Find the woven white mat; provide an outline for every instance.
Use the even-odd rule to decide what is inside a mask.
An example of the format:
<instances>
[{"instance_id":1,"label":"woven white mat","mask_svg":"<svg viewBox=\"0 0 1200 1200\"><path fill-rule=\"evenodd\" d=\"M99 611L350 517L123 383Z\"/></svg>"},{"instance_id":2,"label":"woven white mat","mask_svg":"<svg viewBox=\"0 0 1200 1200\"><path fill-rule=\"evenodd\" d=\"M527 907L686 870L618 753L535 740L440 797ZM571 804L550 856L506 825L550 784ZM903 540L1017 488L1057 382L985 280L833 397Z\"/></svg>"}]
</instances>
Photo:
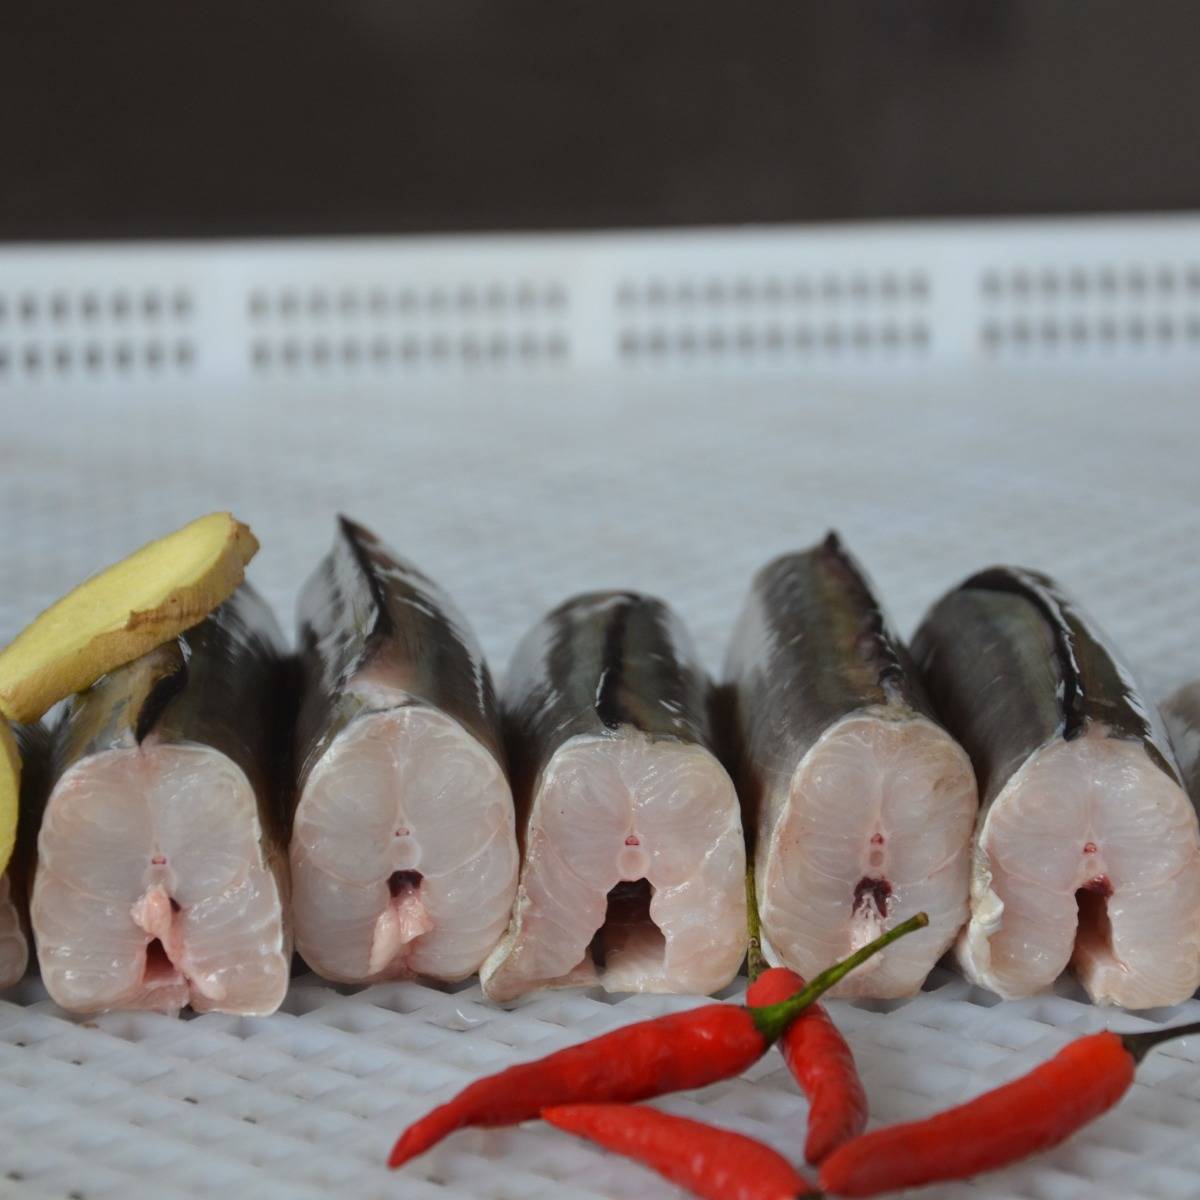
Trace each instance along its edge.
<instances>
[{"instance_id":1,"label":"woven white mat","mask_svg":"<svg viewBox=\"0 0 1200 1200\"><path fill-rule=\"evenodd\" d=\"M836 380L769 370L586 370L547 363L521 374L459 370L376 383L305 376L219 385L202 372L163 384L42 384L0 391L1 637L7 638L38 609L92 570L201 511L228 507L253 525L264 547L251 572L288 625L297 588L332 538L335 511L363 520L445 585L474 622L498 671L523 628L569 592L604 586L647 588L677 605L714 668L752 572L772 554L811 543L835 526L869 568L902 629L909 633L925 606L970 570L1001 560L1045 568L1077 592L1138 668L1153 694L1200 672L1199 378L1194 368L941 370ZM348 991L297 978L282 1011L268 1020L113 1013L86 1022L60 1013L33 977L0 1001L0 1196L81 1200L231 1195L291 1200L332 1196L504 1200L674 1196L650 1173L544 1128L461 1133L397 1175L381 1165L402 1125L480 1074L693 999L551 992L504 1011L481 1002L475 984L448 992L408 982ZM1054 995L1001 1004L942 969L910 1003L834 1007L862 1066L878 1122L919 1115L1018 1074L1087 1029L1143 1027L1145 1020L1090 1007L1067 982ZM1033 1198L1196 1197L1200 1184L1200 1040L1153 1052L1120 1108L1055 1152L981 1181L927 1194ZM662 1104L748 1132L798 1157L806 1105L774 1055L742 1077ZM1200 1019L1197 1001L1147 1020Z\"/></svg>"}]
</instances>

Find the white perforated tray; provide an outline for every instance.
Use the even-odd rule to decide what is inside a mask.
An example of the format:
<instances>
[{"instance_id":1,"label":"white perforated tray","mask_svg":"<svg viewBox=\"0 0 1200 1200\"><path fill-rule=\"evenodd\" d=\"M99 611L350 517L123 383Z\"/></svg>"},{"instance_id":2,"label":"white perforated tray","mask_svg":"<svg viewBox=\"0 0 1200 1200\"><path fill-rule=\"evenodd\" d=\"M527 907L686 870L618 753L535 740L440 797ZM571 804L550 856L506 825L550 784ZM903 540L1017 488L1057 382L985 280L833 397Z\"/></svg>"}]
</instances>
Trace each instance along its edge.
<instances>
[{"instance_id":1,"label":"white perforated tray","mask_svg":"<svg viewBox=\"0 0 1200 1200\"><path fill-rule=\"evenodd\" d=\"M334 511L357 515L441 580L473 620L498 670L525 625L572 591L606 585L660 592L681 610L714 668L752 572L773 553L810 543L835 524L866 563L904 631L946 586L988 561L1019 561L1049 569L1081 595L1139 668L1154 695L1199 672L1200 220L1167 220L581 237L0 250L0 498L0 639L86 573L199 511L228 506L253 524L265 546L251 571L287 623L298 584L330 542ZM445 991L405 982L351 992L302 977L272 1019L111 1014L88 1022L62 1015L32 978L0 1002L0 1197L188 1197L521 1199L676 1195L645 1171L543 1128L461 1133L397 1175L381 1167L392 1138L409 1119L481 1073L694 999L551 992L504 1011L481 1003L475 984ZM863 1068L877 1121L922 1114L1022 1071L1083 1030L1200 1016L1200 1002L1136 1019L1082 1004L1073 986L1021 1003L1000 1003L940 969L920 997L901 1005L834 1006ZM1119 1109L1056 1152L988 1179L928 1194L994 1197L1195 1197L1200 1188L1200 1040L1155 1051ZM661 1103L756 1135L798 1157L806 1108L775 1055L740 1079Z\"/></svg>"}]
</instances>

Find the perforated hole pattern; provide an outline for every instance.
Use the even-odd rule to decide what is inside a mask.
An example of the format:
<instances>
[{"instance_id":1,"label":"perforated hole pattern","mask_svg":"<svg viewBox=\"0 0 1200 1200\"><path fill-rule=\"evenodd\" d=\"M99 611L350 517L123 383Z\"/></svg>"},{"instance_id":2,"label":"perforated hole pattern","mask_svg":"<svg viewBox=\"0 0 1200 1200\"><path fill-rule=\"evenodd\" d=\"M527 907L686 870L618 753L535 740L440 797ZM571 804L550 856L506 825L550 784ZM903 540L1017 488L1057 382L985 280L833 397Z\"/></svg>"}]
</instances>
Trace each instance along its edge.
<instances>
[{"instance_id":1,"label":"perforated hole pattern","mask_svg":"<svg viewBox=\"0 0 1200 1200\"><path fill-rule=\"evenodd\" d=\"M379 370L444 366L501 367L514 362L523 365L561 361L569 354L569 338L564 319L568 296L562 284L524 280L515 284L492 282L479 286L470 283L396 286L383 282L332 287L292 285L275 291L254 290L247 299L252 335L250 354L254 369L290 372L306 369Z\"/></svg>"},{"instance_id":2,"label":"perforated hole pattern","mask_svg":"<svg viewBox=\"0 0 1200 1200\"><path fill-rule=\"evenodd\" d=\"M551 372L417 372L400 388L365 371L330 382L315 373L238 375L246 344L214 335L183 376L18 381L4 398L0 640L91 571L197 513L227 506L252 523L264 546L250 573L288 627L297 591L333 538L333 513L343 510L370 524L450 590L499 669L530 622L572 592L593 587L639 587L674 603L714 671L753 572L775 553L813 543L834 525L868 566L902 631L947 587L987 562L1020 562L1050 570L1081 596L1157 696L1200 671L1197 642L1200 524L1192 449L1200 436L1196 369L1184 356L1145 353L1121 371L1022 365L954 368L931 347L919 370L868 375L759 371L753 359L707 360L683 371L585 367L573 354ZM226 1194L292 1200L338 1195L487 1200L667 1197L677 1193L638 1168L539 1127L459 1134L396 1177L380 1165L392 1138L409 1119L478 1075L643 1016L697 1003L689 998L546 993L505 1012L481 1002L474 983L446 990L405 982L355 992L297 978L282 1012L264 1021L212 1015L179 1021L144 1013L70 1019L48 1002L35 978L0 1000L0 1197L157 1200ZM1138 1018L1090 1007L1066 981L1053 994L1005 1004L941 970L919 997L904 1003L836 1007L867 1078L877 1122L926 1113L1021 1072L1085 1030L1200 1018L1200 1002ZM1060 1149L971 1186L970 1195L998 1198L1193 1198L1200 1171L1200 1045L1194 1040L1152 1054L1120 1108ZM773 1056L738 1079L663 1104L751 1133L794 1155L802 1141L805 1102ZM160 271L193 287L198 328L222 315L244 333L249 285L267 270L257 259L222 284L230 303L209 307L190 264L165 254ZM982 248L993 261L1041 261L1048 251L1022 243ZM564 279L570 315L587 289L542 261L537 279ZM658 257L619 272L629 280L671 278ZM443 277L448 293L466 274L452 254ZM973 295L981 276L972 269L961 284ZM921 246L905 248L908 262L927 259Z\"/></svg>"},{"instance_id":3,"label":"perforated hole pattern","mask_svg":"<svg viewBox=\"0 0 1200 1200\"><path fill-rule=\"evenodd\" d=\"M118 287L75 290L65 287L0 291L0 383L17 379L28 381L44 377L97 377L108 374L126 378L136 373L155 376L191 370L197 347L189 329L195 298L188 289L152 286L138 288Z\"/></svg>"},{"instance_id":4,"label":"perforated hole pattern","mask_svg":"<svg viewBox=\"0 0 1200 1200\"><path fill-rule=\"evenodd\" d=\"M401 239L219 244L126 254L107 246L0 249L0 385L72 376L79 381L187 373L199 357L226 377L297 378L560 370L568 364L643 371L668 369L891 370L969 362L981 365L1045 359L1103 364L1122 358L1194 357L1200 349L1200 221L1180 217L998 225L948 224L719 231L655 236L593 234L540 239Z\"/></svg>"},{"instance_id":5,"label":"perforated hole pattern","mask_svg":"<svg viewBox=\"0 0 1200 1200\"><path fill-rule=\"evenodd\" d=\"M760 277L654 280L642 285L627 281L618 286L617 303L620 314L619 352L624 360L657 360L667 356L796 358L920 354L929 348L930 279L924 271L888 271L881 273L772 274Z\"/></svg>"},{"instance_id":6,"label":"perforated hole pattern","mask_svg":"<svg viewBox=\"0 0 1200 1200\"><path fill-rule=\"evenodd\" d=\"M1109 354L1121 350L1165 352L1180 347L1192 353L1200 341L1200 264L1177 259L1170 262L1091 265L1078 264L1060 268L1028 266L1007 270L987 269L980 280L985 310L981 335L986 350L992 354Z\"/></svg>"}]
</instances>

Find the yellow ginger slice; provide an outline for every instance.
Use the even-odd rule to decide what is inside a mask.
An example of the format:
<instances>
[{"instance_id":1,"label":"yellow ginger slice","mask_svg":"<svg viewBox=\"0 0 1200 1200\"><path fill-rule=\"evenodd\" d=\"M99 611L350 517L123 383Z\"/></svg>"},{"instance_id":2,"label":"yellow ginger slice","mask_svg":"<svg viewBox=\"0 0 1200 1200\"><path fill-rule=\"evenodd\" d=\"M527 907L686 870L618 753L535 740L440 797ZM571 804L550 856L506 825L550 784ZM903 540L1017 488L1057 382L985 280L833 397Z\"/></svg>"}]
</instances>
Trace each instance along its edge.
<instances>
[{"instance_id":1,"label":"yellow ginger slice","mask_svg":"<svg viewBox=\"0 0 1200 1200\"><path fill-rule=\"evenodd\" d=\"M0 720L0 872L7 868L14 846L18 817L21 763L18 747L13 733L7 722Z\"/></svg>"},{"instance_id":2,"label":"yellow ginger slice","mask_svg":"<svg viewBox=\"0 0 1200 1200\"><path fill-rule=\"evenodd\" d=\"M243 582L245 566L260 547L251 530L228 513L213 512L150 544L86 581L43 612L0 653L0 712L10 720L28 722L39 719L54 703L91 685L100 676L142 655L200 622Z\"/></svg>"}]
</instances>

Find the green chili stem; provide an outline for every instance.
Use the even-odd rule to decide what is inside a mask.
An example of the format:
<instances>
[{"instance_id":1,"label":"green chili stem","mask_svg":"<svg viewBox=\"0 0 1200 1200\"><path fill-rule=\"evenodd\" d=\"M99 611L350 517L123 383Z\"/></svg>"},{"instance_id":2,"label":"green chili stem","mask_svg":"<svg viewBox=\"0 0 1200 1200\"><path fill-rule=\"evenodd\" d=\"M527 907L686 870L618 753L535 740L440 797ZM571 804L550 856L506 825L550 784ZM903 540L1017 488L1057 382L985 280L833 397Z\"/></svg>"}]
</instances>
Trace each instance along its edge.
<instances>
[{"instance_id":1,"label":"green chili stem","mask_svg":"<svg viewBox=\"0 0 1200 1200\"><path fill-rule=\"evenodd\" d=\"M795 995L774 1005L749 1008L756 1026L769 1043L781 1036L800 1013L854 969L899 938L928 925L929 921L927 914L920 912L886 932L840 962L820 973Z\"/></svg>"},{"instance_id":2,"label":"green chili stem","mask_svg":"<svg viewBox=\"0 0 1200 1200\"><path fill-rule=\"evenodd\" d=\"M749 982L753 983L765 968L765 961L762 954L760 917L757 904L754 869L752 864L747 867L745 879L747 914L748 942L747 953L747 971Z\"/></svg>"},{"instance_id":3,"label":"green chili stem","mask_svg":"<svg viewBox=\"0 0 1200 1200\"><path fill-rule=\"evenodd\" d=\"M1200 1022L1185 1025L1170 1027L1133 1034L1119 1034L1123 1044L1136 1061L1140 1062L1151 1049L1164 1042L1176 1038L1200 1033Z\"/></svg>"}]
</instances>

